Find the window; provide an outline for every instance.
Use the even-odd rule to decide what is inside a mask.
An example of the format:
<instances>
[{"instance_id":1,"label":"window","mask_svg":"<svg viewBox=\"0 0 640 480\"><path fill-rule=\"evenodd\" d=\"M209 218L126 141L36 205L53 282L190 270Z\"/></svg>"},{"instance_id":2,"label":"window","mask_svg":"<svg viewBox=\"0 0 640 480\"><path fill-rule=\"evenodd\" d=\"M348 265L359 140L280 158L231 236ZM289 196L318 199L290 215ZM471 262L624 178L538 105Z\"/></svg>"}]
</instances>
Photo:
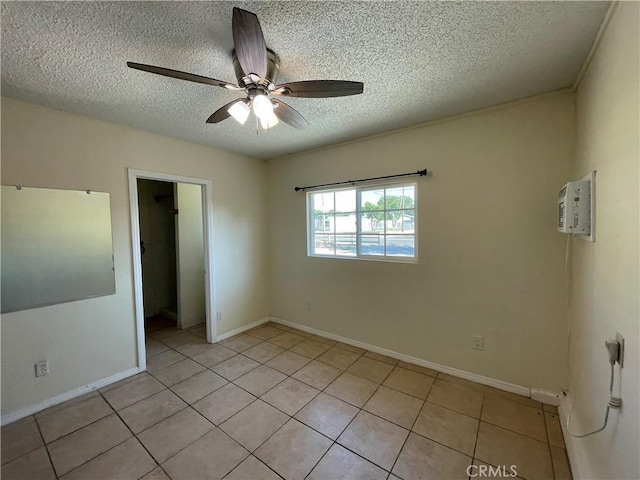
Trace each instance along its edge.
<instances>
[{"instance_id":1,"label":"window","mask_svg":"<svg viewBox=\"0 0 640 480\"><path fill-rule=\"evenodd\" d=\"M379 186L372 186L307 193L308 233L308 255L313 256L380 259L399 261L413 261L417 260L416 211L416 183Z\"/></svg>"}]
</instances>

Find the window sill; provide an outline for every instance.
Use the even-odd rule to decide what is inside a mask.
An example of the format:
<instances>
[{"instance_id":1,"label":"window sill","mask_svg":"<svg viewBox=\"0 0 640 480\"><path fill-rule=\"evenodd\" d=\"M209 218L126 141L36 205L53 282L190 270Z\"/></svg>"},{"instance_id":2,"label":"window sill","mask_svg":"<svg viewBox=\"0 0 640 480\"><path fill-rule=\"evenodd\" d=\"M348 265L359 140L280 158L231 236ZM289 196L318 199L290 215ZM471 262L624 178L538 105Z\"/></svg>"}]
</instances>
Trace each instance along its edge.
<instances>
[{"instance_id":1,"label":"window sill","mask_svg":"<svg viewBox=\"0 0 640 480\"><path fill-rule=\"evenodd\" d=\"M407 264L418 264L419 262L417 257L408 258L398 257L386 257L364 256L335 256L329 255L307 254L307 258L321 258L325 259L346 260L354 260L369 261L386 263Z\"/></svg>"}]
</instances>

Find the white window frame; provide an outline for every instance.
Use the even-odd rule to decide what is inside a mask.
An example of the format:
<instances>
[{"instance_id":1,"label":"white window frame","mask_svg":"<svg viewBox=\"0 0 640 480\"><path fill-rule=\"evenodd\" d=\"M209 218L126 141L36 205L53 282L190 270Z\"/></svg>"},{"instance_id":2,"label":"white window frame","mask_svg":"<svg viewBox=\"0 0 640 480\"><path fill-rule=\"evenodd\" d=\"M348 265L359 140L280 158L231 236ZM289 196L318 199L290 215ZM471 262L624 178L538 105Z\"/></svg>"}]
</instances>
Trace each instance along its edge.
<instances>
[{"instance_id":1,"label":"white window frame","mask_svg":"<svg viewBox=\"0 0 640 480\"><path fill-rule=\"evenodd\" d=\"M306 192L307 236L307 257L355 260L368 260L397 263L418 263L419 242L418 237L418 182L400 182L370 183L359 186L351 186L339 188L316 189ZM358 237L362 235L360 228L359 214L363 212L361 201L361 192L371 190L414 186L414 225L414 233L404 235L414 235L414 257L380 255L370 255L362 254ZM355 189L356 201L356 208L354 212L356 217L356 230L353 234L356 239L356 256L332 254L334 255L314 253L315 237L315 219L312 198L312 194L346 191ZM395 235L386 233L386 220L385 223L385 232L380 234L385 238ZM333 232L334 237L342 234Z\"/></svg>"}]
</instances>

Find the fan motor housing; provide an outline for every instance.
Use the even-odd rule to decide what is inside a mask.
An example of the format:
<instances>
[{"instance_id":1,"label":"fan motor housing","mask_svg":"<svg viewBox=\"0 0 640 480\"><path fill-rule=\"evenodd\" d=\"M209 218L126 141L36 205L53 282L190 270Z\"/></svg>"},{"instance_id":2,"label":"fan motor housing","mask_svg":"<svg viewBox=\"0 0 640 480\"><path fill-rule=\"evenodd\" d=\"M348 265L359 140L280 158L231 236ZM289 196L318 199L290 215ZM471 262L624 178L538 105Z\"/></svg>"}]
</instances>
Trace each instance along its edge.
<instances>
[{"instance_id":1,"label":"fan motor housing","mask_svg":"<svg viewBox=\"0 0 640 480\"><path fill-rule=\"evenodd\" d=\"M265 85L271 84L275 84L279 72L280 60L279 56L273 51L267 48L267 72L265 78L262 79ZM247 74L242 69L237 58L235 50L232 51L233 64L236 77L238 81L238 85L244 88L248 85L252 83L250 80L246 79Z\"/></svg>"}]
</instances>

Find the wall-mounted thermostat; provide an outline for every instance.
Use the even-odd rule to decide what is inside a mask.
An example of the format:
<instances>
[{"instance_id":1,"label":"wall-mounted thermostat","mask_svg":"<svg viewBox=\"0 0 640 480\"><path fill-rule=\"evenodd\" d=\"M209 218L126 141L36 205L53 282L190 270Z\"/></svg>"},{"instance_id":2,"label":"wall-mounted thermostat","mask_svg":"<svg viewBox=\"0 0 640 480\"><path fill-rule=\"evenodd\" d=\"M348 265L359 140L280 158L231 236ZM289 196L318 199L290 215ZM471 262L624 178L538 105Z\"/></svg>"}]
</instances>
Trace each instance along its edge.
<instances>
[{"instance_id":1,"label":"wall-mounted thermostat","mask_svg":"<svg viewBox=\"0 0 640 480\"><path fill-rule=\"evenodd\" d=\"M593 241L594 237L593 213L594 211L594 190L595 170L582 180L567 183L559 192L557 215L557 229L561 232L575 235L579 238L587 239Z\"/></svg>"}]
</instances>

